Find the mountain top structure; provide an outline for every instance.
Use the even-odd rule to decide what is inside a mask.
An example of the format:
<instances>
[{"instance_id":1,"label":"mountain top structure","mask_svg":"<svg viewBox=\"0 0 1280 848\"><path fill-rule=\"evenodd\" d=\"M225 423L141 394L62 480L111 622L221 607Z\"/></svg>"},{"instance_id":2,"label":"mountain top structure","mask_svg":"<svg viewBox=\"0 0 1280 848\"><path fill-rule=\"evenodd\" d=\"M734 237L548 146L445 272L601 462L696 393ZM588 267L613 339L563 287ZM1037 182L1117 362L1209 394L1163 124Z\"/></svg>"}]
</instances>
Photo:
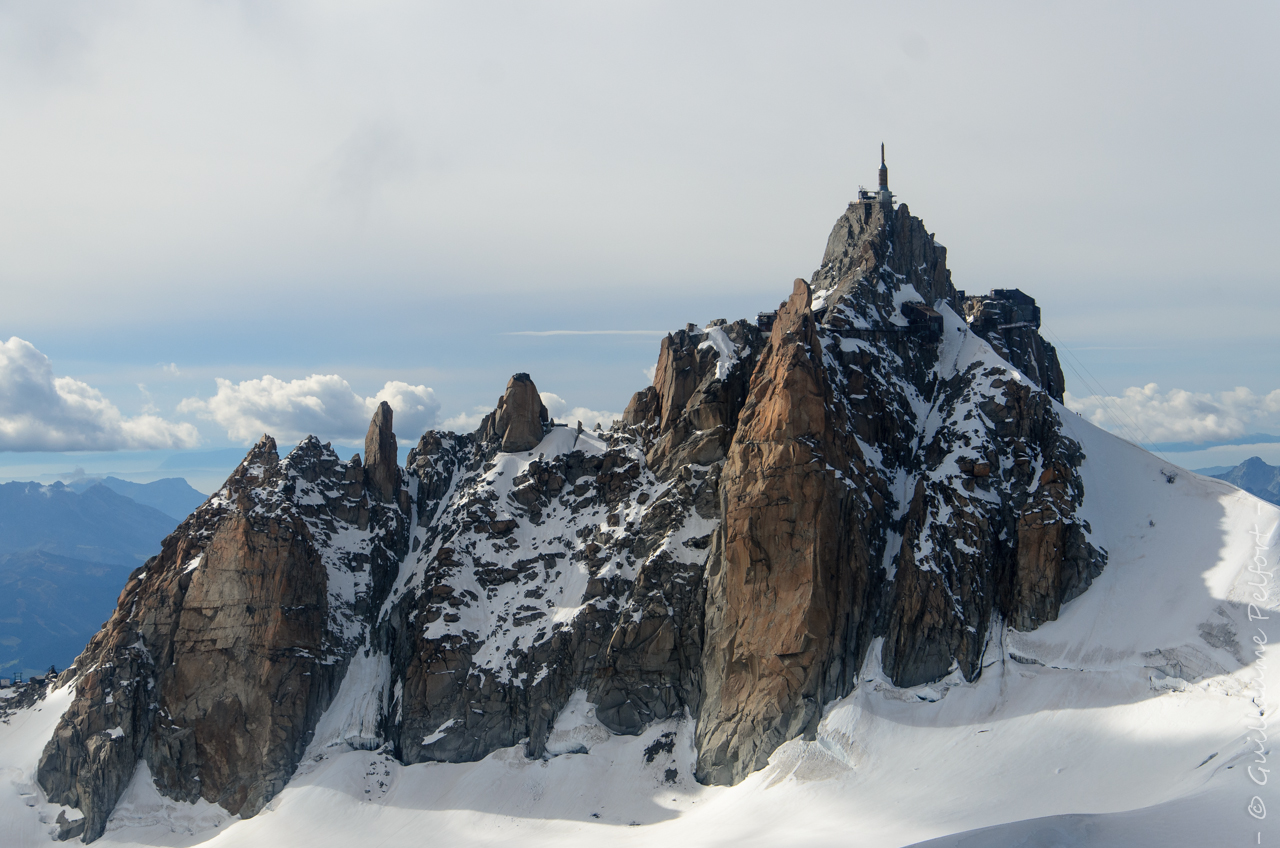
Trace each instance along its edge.
<instances>
[{"instance_id":1,"label":"mountain top structure","mask_svg":"<svg viewBox=\"0 0 1280 848\"><path fill-rule=\"evenodd\" d=\"M881 143L881 163L878 176L878 189L875 193L859 187L857 195L857 202L867 204L881 204L892 207L894 200L894 196L888 189L888 171L885 159L884 143Z\"/></svg>"}]
</instances>

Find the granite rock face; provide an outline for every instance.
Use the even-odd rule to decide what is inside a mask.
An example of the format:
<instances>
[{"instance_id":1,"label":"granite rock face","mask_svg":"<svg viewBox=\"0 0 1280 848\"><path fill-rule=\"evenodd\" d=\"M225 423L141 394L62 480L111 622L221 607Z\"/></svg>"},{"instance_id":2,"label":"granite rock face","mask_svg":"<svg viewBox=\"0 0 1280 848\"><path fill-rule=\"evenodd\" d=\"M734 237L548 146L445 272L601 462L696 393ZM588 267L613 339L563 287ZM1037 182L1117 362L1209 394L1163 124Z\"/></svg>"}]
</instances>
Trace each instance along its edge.
<instances>
[{"instance_id":1,"label":"granite rock face","mask_svg":"<svg viewBox=\"0 0 1280 848\"><path fill-rule=\"evenodd\" d=\"M401 490L401 474L399 466L397 442L392 428L393 412L389 404L383 400L379 405L371 421L365 440L365 459L364 463L366 488L370 495L382 503L389 503L397 498Z\"/></svg>"},{"instance_id":2,"label":"granite rock face","mask_svg":"<svg viewBox=\"0 0 1280 848\"><path fill-rule=\"evenodd\" d=\"M1055 348L1039 334L1041 319L1040 309L1032 298L1017 289L996 289L988 295L965 297L959 292L961 313L968 323L971 330L986 340L998 354L1017 368L1058 402L1062 403L1065 382Z\"/></svg>"},{"instance_id":3,"label":"granite rock face","mask_svg":"<svg viewBox=\"0 0 1280 848\"><path fill-rule=\"evenodd\" d=\"M161 553L131 575L115 613L62 679L75 687L75 699L45 749L38 768L39 783L51 800L79 808L85 815L84 841L96 839L139 761L146 761L158 789L168 797L192 802L200 797L246 817L256 813L287 783L363 634L361 620L380 605L408 542L407 520L396 504L385 505L366 489L364 469L357 463L342 463L329 447L309 437L281 462L273 439L263 437L220 491L165 540Z\"/></svg>"},{"instance_id":4,"label":"granite rock face","mask_svg":"<svg viewBox=\"0 0 1280 848\"><path fill-rule=\"evenodd\" d=\"M548 412L539 395L535 384L527 373L518 373L511 378L502 397L498 401L496 409L485 418L480 427L479 434L483 440L498 439L502 450L508 452L517 452L530 450L540 442L549 419Z\"/></svg>"},{"instance_id":5,"label":"granite rock face","mask_svg":"<svg viewBox=\"0 0 1280 848\"><path fill-rule=\"evenodd\" d=\"M1036 628L1089 586L1106 562L1077 513L1083 498L1080 447L1063 435L1058 414L1062 383L1055 352L1038 334L1039 309L1020 291L969 299L953 288L944 249L907 208L872 201L852 203L831 232L821 267L772 314L675 331L662 341L653 384L634 395L620 423L606 433L554 425L529 375L517 374L475 434L426 432L400 468L390 406L379 405L367 433L364 458L344 462L312 437L282 459L265 436L219 492L165 541L162 552L129 578L114 616L61 679L76 695L41 757L38 778L51 800L81 809L86 842L97 838L139 762L145 762L161 794L184 801L204 798L242 816L254 815L284 786L302 759L336 746L388 750L403 762L470 761L518 744L530 758L570 754L553 732L562 709L584 696L605 731L635 735L657 720L694 718L699 781L730 785L763 766L781 743L814 733L824 706L868 680L902 687L976 680L999 627ZM361 687L360 698L336 698L343 686Z\"/></svg>"},{"instance_id":6,"label":"granite rock face","mask_svg":"<svg viewBox=\"0 0 1280 848\"><path fill-rule=\"evenodd\" d=\"M834 403L807 284L797 279L792 296L781 307L755 373L722 476L721 508L723 519L709 569L704 670L706 686L698 730L698 778L710 783L732 783L762 766L779 743L815 729L824 702L848 686L842 661L846 653L860 654L870 633L866 602L871 574L864 528L850 525L850 502L857 492L837 469L849 469L858 448L842 437L847 428L843 408Z\"/></svg>"},{"instance_id":7,"label":"granite rock face","mask_svg":"<svg viewBox=\"0 0 1280 848\"><path fill-rule=\"evenodd\" d=\"M687 465L710 465L725 459L739 414L746 400L749 383L765 339L758 327L745 321L714 321L702 330L692 325L668 335L662 340L653 386L635 394L624 413L623 424L644 429L647 465L662 477Z\"/></svg>"},{"instance_id":8,"label":"granite rock face","mask_svg":"<svg viewBox=\"0 0 1280 848\"><path fill-rule=\"evenodd\" d=\"M307 735L332 695L340 668L326 662L327 575L317 550L307 543L305 525L297 515L258 524L239 512L229 515L212 536L185 592L173 637L173 659L158 676L158 715L149 735L154 777L175 797L193 801L207 792L229 812L253 814L283 787L302 752ZM244 728L238 740L229 739L226 728Z\"/></svg>"},{"instance_id":9,"label":"granite rock face","mask_svg":"<svg viewBox=\"0 0 1280 848\"><path fill-rule=\"evenodd\" d=\"M1106 561L1074 514L1082 499L1079 447L1062 435L1052 396L1062 388L1055 354L1028 325L1014 338L999 319L975 328L960 316L961 298L951 284L943 249L905 207L869 202L852 204L833 229L822 266L781 308L755 373L722 476L722 522L707 567L705 692L697 730L699 780L732 784L763 765L781 741L813 732L823 704L852 691L875 638L884 640L876 664L894 685L909 687L956 675L970 682L979 676L991 628L999 622L1027 630L1056 617L1061 605L1085 589ZM1019 359L1031 372L1015 370L1003 355Z\"/></svg>"}]
</instances>

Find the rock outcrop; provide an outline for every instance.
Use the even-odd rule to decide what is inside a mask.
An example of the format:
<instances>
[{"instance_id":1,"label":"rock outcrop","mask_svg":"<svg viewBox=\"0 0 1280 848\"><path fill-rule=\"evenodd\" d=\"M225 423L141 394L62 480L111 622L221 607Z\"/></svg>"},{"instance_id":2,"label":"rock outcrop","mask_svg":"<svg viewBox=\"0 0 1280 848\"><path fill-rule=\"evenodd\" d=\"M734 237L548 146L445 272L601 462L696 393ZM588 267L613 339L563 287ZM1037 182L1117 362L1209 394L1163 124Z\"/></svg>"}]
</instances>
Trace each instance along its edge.
<instances>
[{"instance_id":1,"label":"rock outcrop","mask_svg":"<svg viewBox=\"0 0 1280 848\"><path fill-rule=\"evenodd\" d=\"M708 466L725 459L740 411L746 400L749 382L764 342L759 328L745 321L730 323L718 319L702 329L692 325L666 336L662 341L652 387L635 394L624 413L623 424L643 428L647 446L646 463L661 477L688 465Z\"/></svg>"},{"instance_id":2,"label":"rock outcrop","mask_svg":"<svg viewBox=\"0 0 1280 848\"><path fill-rule=\"evenodd\" d=\"M849 647L856 656L869 634L865 603L871 575L864 528L849 525L851 499L860 494L841 470L850 468L843 407L834 403L807 283L796 279L794 293L780 309L757 368L723 474L721 505L723 520L710 568L704 663L706 688L697 735L699 779L729 784L761 766L782 741L815 730L823 702L848 686L842 661Z\"/></svg>"},{"instance_id":3,"label":"rock outcrop","mask_svg":"<svg viewBox=\"0 0 1280 848\"><path fill-rule=\"evenodd\" d=\"M1087 587L1106 562L1080 518L1082 454L1058 420L1062 381L1054 349L1039 336L1036 304L1018 291L968 299L953 288L944 249L905 206L862 200L850 205L831 233L820 269L773 314L675 331L663 340L652 385L633 396L621 423L605 433L554 425L529 375L517 374L475 434L426 432L400 468L390 406L377 407L360 457L346 462L309 437L281 461L269 437L257 444L223 488L166 540L162 552L129 578L115 614L62 679L76 694L40 761L38 780L53 801L81 809L85 841L96 839L139 762L146 763L161 794L181 800L206 799L243 816L254 815L280 790L310 746L385 747L403 762L470 761L520 743L529 758L568 754L552 734L557 715L580 693L610 732L635 734L657 720L694 716L698 780L728 785L759 769L787 739L813 734L826 704L848 694L865 677L901 687L974 681L998 627L1037 628ZM369 690L337 702L353 712L334 738L314 739L316 724L343 684Z\"/></svg>"},{"instance_id":4,"label":"rock outcrop","mask_svg":"<svg viewBox=\"0 0 1280 848\"><path fill-rule=\"evenodd\" d=\"M383 503L388 503L394 500L401 490L401 476L396 438L393 429L393 411L389 404L383 400L376 409L365 438L365 483L370 496Z\"/></svg>"},{"instance_id":5,"label":"rock outcrop","mask_svg":"<svg viewBox=\"0 0 1280 848\"><path fill-rule=\"evenodd\" d=\"M1039 386L1055 400L1062 403L1065 384L1062 370L1054 347L1040 335L1041 313L1033 298L1016 289L995 289L989 295L965 297L963 292L958 293L961 313L968 323L970 329L990 343L995 351Z\"/></svg>"},{"instance_id":6,"label":"rock outcrop","mask_svg":"<svg viewBox=\"0 0 1280 848\"><path fill-rule=\"evenodd\" d=\"M540 397L535 384L527 373L516 373L509 381L503 396L499 399L495 410L484 419L478 431L482 440L498 439L502 450L508 452L518 452L530 450L540 442L549 419L548 412Z\"/></svg>"},{"instance_id":7,"label":"rock outcrop","mask_svg":"<svg viewBox=\"0 0 1280 848\"><path fill-rule=\"evenodd\" d=\"M257 813L287 782L363 635L361 619L380 607L408 542L408 526L402 511L366 489L364 469L357 463L342 463L328 446L307 438L282 462L272 439L263 437L221 490L165 540L161 553L131 575L113 616L62 678L75 687L75 698L45 749L38 768L39 783L52 801L77 807L84 813L84 841L96 839L139 761L146 761L158 789L168 797L191 802L201 797L243 817Z\"/></svg>"},{"instance_id":8,"label":"rock outcrop","mask_svg":"<svg viewBox=\"0 0 1280 848\"><path fill-rule=\"evenodd\" d=\"M283 787L306 746L307 736L331 698L341 670L333 661L326 663L327 576L318 551L308 543L306 527L300 516L281 516L274 521L256 522L238 511L228 516L212 535L182 599L172 638L173 658L157 675L159 696L149 739L154 778L174 797L192 801L205 796L234 814L253 814ZM244 728L239 734L228 734L227 728Z\"/></svg>"},{"instance_id":9,"label":"rock outcrop","mask_svg":"<svg viewBox=\"0 0 1280 848\"><path fill-rule=\"evenodd\" d=\"M585 690L597 705L596 716L615 733L638 733L651 722L696 706L700 677L701 571L714 513L715 474L687 469L673 480L661 481L647 468L638 441L623 434L598 435L558 426L543 437L540 459L507 451L505 437L483 427L478 438L428 432L409 457L409 474L419 480L419 515L432 517L415 535L414 553L405 564L403 593L395 595L378 637L388 652L391 684L400 693L385 731L397 754L405 762L474 760L523 740L528 756L543 756L551 724L576 690Z\"/></svg>"}]
</instances>

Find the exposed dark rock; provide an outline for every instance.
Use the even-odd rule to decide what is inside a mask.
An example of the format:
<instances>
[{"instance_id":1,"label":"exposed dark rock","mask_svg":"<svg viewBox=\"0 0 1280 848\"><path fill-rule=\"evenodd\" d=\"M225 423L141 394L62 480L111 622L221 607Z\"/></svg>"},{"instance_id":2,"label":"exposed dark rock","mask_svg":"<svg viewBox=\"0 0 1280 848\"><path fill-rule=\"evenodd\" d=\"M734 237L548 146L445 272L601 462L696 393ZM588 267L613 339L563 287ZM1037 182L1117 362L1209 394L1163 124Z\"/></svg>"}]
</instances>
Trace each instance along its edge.
<instances>
[{"instance_id":1,"label":"exposed dark rock","mask_svg":"<svg viewBox=\"0 0 1280 848\"><path fill-rule=\"evenodd\" d=\"M518 452L530 450L540 442L549 419L548 413L530 376L526 373L518 373L511 378L493 413L486 416L477 433L481 441L499 440L501 449L506 452Z\"/></svg>"},{"instance_id":2,"label":"exposed dark rock","mask_svg":"<svg viewBox=\"0 0 1280 848\"><path fill-rule=\"evenodd\" d=\"M32 677L22 681L14 682L7 690L8 697L0 700L0 722L7 723L10 716L16 712L30 707L45 697L50 688L56 685L58 677L46 674Z\"/></svg>"},{"instance_id":3,"label":"exposed dark rock","mask_svg":"<svg viewBox=\"0 0 1280 848\"><path fill-rule=\"evenodd\" d=\"M745 321L730 323L715 321L702 330L692 325L666 336L662 341L653 386L635 394L624 413L623 423L641 428L647 444L646 462L661 478L686 465L710 466L724 459L737 424L738 416L746 399L748 386L764 340L759 328Z\"/></svg>"},{"instance_id":4,"label":"exposed dark rock","mask_svg":"<svg viewBox=\"0 0 1280 848\"><path fill-rule=\"evenodd\" d=\"M1055 348L1040 335L1040 309L1031 297L1016 289L996 289L988 295L964 297L960 292L960 306L971 330L989 342L997 353L1021 371L1060 404L1063 400L1065 382Z\"/></svg>"},{"instance_id":5,"label":"exposed dark rock","mask_svg":"<svg viewBox=\"0 0 1280 848\"><path fill-rule=\"evenodd\" d=\"M402 761L469 761L524 739L529 756L541 756L552 723L575 689L585 689L597 705L597 717L615 732L638 733L651 721L678 714L697 702L701 611L700 581L703 553L684 547L679 555L663 549L665 540L689 522L698 493L715 482L704 472L665 485L648 472L633 440L618 434L601 441L575 432L574 449L543 460L492 459L483 445L429 434L410 460L428 490L454 492L453 499L440 505L417 553L407 565L414 575L379 632L391 655L392 678L402 693L386 731ZM575 572L587 576L584 596L563 596ZM557 610L584 604L577 614L561 621ZM482 603L488 632L478 631L475 616Z\"/></svg>"},{"instance_id":6,"label":"exposed dark rock","mask_svg":"<svg viewBox=\"0 0 1280 848\"><path fill-rule=\"evenodd\" d=\"M64 841L80 837L85 833L86 819L82 817L78 818L74 821L69 820L64 809L59 813L55 821L57 828L55 839L59 841Z\"/></svg>"},{"instance_id":7,"label":"exposed dark rock","mask_svg":"<svg viewBox=\"0 0 1280 848\"><path fill-rule=\"evenodd\" d=\"M309 733L335 689L340 669L326 658L327 583L325 569L300 517L261 524L238 512L227 517L216 530L191 576L174 631L172 661L159 675L158 719L151 728L152 775L171 797L192 801L204 797L233 813L252 815L283 787L301 755Z\"/></svg>"},{"instance_id":8,"label":"exposed dark rock","mask_svg":"<svg viewBox=\"0 0 1280 848\"><path fill-rule=\"evenodd\" d=\"M395 501L400 489L400 472L396 439L393 429L393 411L389 404L383 400L379 405L373 416L365 438L365 459L364 466L366 486L371 496L384 503Z\"/></svg>"},{"instance_id":9,"label":"exposed dark rock","mask_svg":"<svg viewBox=\"0 0 1280 848\"><path fill-rule=\"evenodd\" d=\"M169 797L190 802L202 797L242 816L252 816L287 783L362 634L360 618L379 606L407 542L407 523L396 505L384 506L367 496L361 468L343 462L314 439L304 440L283 463L273 440L264 436L222 489L165 540L162 551L131 576L115 613L64 677L76 687L75 698L41 757L37 778L51 800L76 807L84 813L84 841L96 839L140 759L146 759L158 789Z\"/></svg>"}]
</instances>

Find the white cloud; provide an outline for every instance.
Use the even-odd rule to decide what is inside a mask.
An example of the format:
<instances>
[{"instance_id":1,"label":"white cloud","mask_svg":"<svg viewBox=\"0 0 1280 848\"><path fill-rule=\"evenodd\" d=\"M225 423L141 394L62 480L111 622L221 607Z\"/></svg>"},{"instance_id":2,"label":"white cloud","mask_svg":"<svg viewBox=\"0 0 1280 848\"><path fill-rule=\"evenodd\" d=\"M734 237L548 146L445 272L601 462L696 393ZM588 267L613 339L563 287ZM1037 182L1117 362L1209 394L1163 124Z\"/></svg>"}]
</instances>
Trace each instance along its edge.
<instances>
[{"instance_id":1,"label":"white cloud","mask_svg":"<svg viewBox=\"0 0 1280 848\"><path fill-rule=\"evenodd\" d=\"M189 423L170 422L150 413L127 418L95 388L69 377L54 377L51 361L30 343L15 336L0 345L0 450L19 451L47 451L189 448L199 445L199 432Z\"/></svg>"},{"instance_id":2,"label":"white cloud","mask_svg":"<svg viewBox=\"0 0 1280 848\"><path fill-rule=\"evenodd\" d=\"M137 387L146 400L146 402L142 408L142 412L146 414L154 414L159 412L159 409L152 399L152 396L145 383L137 383Z\"/></svg>"},{"instance_id":3,"label":"white cloud","mask_svg":"<svg viewBox=\"0 0 1280 848\"><path fill-rule=\"evenodd\" d=\"M442 422L440 426L442 430L458 433L467 433L474 432L480 425L485 415L492 411L494 407L476 406L471 413L460 413Z\"/></svg>"},{"instance_id":4,"label":"white cloud","mask_svg":"<svg viewBox=\"0 0 1280 848\"><path fill-rule=\"evenodd\" d=\"M567 402L556 394L548 392L541 392L540 396L551 418L574 427L577 421L581 421L585 429L594 429L597 423L604 429L608 429L612 424L614 420L621 419L623 413L593 410L583 407L576 407L570 408Z\"/></svg>"},{"instance_id":5,"label":"white cloud","mask_svg":"<svg viewBox=\"0 0 1280 848\"><path fill-rule=\"evenodd\" d=\"M642 372L651 385L656 377L656 364L655 364L641 370Z\"/></svg>"},{"instance_id":6,"label":"white cloud","mask_svg":"<svg viewBox=\"0 0 1280 848\"><path fill-rule=\"evenodd\" d=\"M265 433L289 440L312 434L325 439L359 440L365 435L373 412L381 401L386 401L393 407L395 431L411 439L437 422L439 404L430 388L391 380L373 397L360 397L340 375L313 375L287 382L268 375L236 384L221 378L216 379L217 393L208 399L188 398L179 403L179 412L193 412L214 421L226 429L229 438L249 444Z\"/></svg>"},{"instance_id":7,"label":"white cloud","mask_svg":"<svg viewBox=\"0 0 1280 848\"><path fill-rule=\"evenodd\" d=\"M440 405L432 389L420 385L416 386L399 381L388 381L380 391L366 401L367 412L364 425L361 431L362 435L368 426L368 420L380 402L385 401L393 408L395 428L414 440L438 421Z\"/></svg>"},{"instance_id":8,"label":"white cloud","mask_svg":"<svg viewBox=\"0 0 1280 848\"><path fill-rule=\"evenodd\" d=\"M1247 388L1241 387L1215 394L1189 392L1178 388L1162 393L1156 383L1150 383L1143 387L1129 387L1121 397L1090 396L1086 397L1065 396L1066 406L1099 426L1149 443L1170 442L1196 442L1226 440L1254 433L1280 431L1280 388L1265 395L1257 395Z\"/></svg>"}]
</instances>

